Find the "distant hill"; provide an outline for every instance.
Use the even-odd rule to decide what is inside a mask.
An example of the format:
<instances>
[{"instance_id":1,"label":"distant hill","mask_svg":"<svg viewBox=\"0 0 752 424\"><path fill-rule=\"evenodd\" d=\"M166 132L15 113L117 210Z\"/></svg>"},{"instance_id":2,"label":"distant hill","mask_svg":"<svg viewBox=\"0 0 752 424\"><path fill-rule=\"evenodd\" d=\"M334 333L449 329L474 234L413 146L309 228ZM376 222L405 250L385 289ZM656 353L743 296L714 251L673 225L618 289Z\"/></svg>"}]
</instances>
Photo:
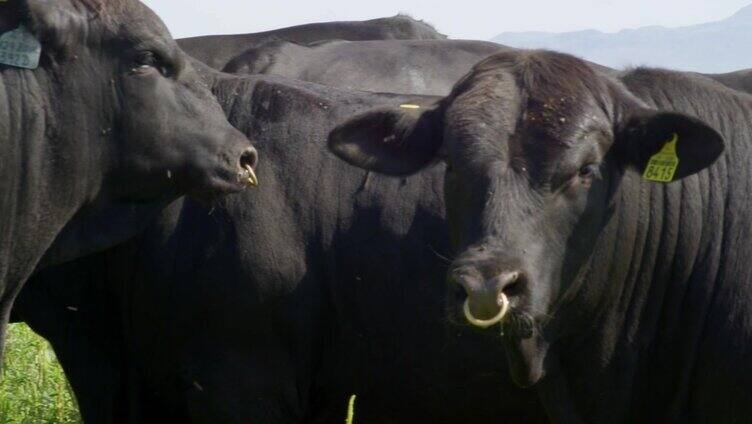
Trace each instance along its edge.
<instances>
[{"instance_id":1,"label":"distant hill","mask_svg":"<svg viewBox=\"0 0 752 424\"><path fill-rule=\"evenodd\" d=\"M606 33L595 30L591 30L563 33L533 32L504 32L493 38L492 41L518 48L544 48L567 52L610 67L621 68L628 66L644 65L710 73L728 72L752 67L752 4L743 8L729 18L715 22L675 28L652 26L623 30L616 33Z\"/></svg>"}]
</instances>

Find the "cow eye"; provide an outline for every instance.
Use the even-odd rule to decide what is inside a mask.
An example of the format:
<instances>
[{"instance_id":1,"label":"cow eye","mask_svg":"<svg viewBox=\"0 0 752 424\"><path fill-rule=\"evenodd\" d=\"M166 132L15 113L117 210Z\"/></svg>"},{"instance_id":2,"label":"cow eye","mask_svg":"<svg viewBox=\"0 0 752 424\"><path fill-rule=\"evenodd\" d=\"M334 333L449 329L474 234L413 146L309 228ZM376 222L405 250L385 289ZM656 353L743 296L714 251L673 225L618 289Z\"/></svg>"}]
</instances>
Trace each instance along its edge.
<instances>
[{"instance_id":1,"label":"cow eye","mask_svg":"<svg viewBox=\"0 0 752 424\"><path fill-rule=\"evenodd\" d=\"M598 165L596 164L589 164L580 168L578 175L581 178L592 178L598 175L599 169Z\"/></svg>"},{"instance_id":2,"label":"cow eye","mask_svg":"<svg viewBox=\"0 0 752 424\"><path fill-rule=\"evenodd\" d=\"M142 51L137 53L134 59L134 65L131 72L137 74L142 74L147 72L152 69L156 69L164 76L169 76L169 69L155 52L151 51Z\"/></svg>"}]
</instances>

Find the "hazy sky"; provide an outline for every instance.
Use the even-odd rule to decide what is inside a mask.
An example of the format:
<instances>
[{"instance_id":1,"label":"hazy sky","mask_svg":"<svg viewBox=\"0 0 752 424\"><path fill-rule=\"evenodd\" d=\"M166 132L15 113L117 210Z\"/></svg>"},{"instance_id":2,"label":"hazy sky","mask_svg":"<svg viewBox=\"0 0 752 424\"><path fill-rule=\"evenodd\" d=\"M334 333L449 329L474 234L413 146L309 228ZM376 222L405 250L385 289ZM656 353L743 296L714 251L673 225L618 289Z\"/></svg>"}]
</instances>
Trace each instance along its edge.
<instances>
[{"instance_id":1,"label":"hazy sky","mask_svg":"<svg viewBox=\"0 0 752 424\"><path fill-rule=\"evenodd\" d=\"M650 25L681 26L722 19L729 16L751 0L501 0L491 1L469 0L373 0L367 1L327 0L268 0L264 1L236 0L143 0L162 17L176 37L209 34L254 32L304 23L337 20L356 20L387 16L403 12L432 23L442 32L453 38L488 39L504 31L537 30L557 32L593 28L608 31Z\"/></svg>"}]
</instances>

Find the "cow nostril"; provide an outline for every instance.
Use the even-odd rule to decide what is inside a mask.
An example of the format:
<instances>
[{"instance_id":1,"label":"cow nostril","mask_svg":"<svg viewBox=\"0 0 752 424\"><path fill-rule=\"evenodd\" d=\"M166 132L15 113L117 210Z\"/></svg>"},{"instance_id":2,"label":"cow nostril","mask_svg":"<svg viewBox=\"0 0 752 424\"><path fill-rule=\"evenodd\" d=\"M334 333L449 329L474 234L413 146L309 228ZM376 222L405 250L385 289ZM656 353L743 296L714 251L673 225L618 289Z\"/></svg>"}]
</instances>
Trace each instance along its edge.
<instances>
[{"instance_id":1,"label":"cow nostril","mask_svg":"<svg viewBox=\"0 0 752 424\"><path fill-rule=\"evenodd\" d=\"M255 170L258 162L258 153L253 147L249 147L243 151L240 157L240 169L246 169L249 167Z\"/></svg>"},{"instance_id":2,"label":"cow nostril","mask_svg":"<svg viewBox=\"0 0 752 424\"><path fill-rule=\"evenodd\" d=\"M523 285L516 281L515 282L510 284L506 286L502 289L502 292L509 297L514 296L521 294L522 290L522 286Z\"/></svg>"},{"instance_id":3,"label":"cow nostril","mask_svg":"<svg viewBox=\"0 0 752 424\"><path fill-rule=\"evenodd\" d=\"M519 296L519 295L523 294L525 287L525 275L519 271L514 271L512 272L505 272L500 274L498 278L498 285L499 291L509 297Z\"/></svg>"},{"instance_id":4,"label":"cow nostril","mask_svg":"<svg viewBox=\"0 0 752 424\"><path fill-rule=\"evenodd\" d=\"M465 290L462 285L458 282L457 281L453 281L450 285L450 291L452 295L455 300L463 300L467 296Z\"/></svg>"},{"instance_id":5,"label":"cow nostril","mask_svg":"<svg viewBox=\"0 0 752 424\"><path fill-rule=\"evenodd\" d=\"M242 153L239 160L240 172L238 177L241 182L249 186L256 187L260 184L255 172L258 160L258 152L252 147L248 147Z\"/></svg>"}]
</instances>

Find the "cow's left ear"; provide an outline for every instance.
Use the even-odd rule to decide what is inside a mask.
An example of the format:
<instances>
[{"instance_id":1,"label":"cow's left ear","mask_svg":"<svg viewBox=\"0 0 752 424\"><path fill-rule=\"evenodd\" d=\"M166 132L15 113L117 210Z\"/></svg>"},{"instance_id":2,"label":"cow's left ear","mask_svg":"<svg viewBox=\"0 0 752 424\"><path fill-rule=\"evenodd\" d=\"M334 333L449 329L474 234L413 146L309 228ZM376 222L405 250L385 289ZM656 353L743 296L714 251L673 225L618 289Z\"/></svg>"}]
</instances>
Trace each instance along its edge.
<instances>
[{"instance_id":1,"label":"cow's left ear","mask_svg":"<svg viewBox=\"0 0 752 424\"><path fill-rule=\"evenodd\" d=\"M694 174L712 165L724 151L724 139L717 131L701 120L680 113L644 110L633 114L616 132L616 143L620 156L628 165L637 169L647 180L669 182Z\"/></svg>"},{"instance_id":2,"label":"cow's left ear","mask_svg":"<svg viewBox=\"0 0 752 424\"><path fill-rule=\"evenodd\" d=\"M42 43L46 50L65 51L73 47L86 36L89 23L93 16L92 6L99 3L94 1L60 0L20 0L22 8L25 12L25 23L28 28Z\"/></svg>"}]
</instances>

